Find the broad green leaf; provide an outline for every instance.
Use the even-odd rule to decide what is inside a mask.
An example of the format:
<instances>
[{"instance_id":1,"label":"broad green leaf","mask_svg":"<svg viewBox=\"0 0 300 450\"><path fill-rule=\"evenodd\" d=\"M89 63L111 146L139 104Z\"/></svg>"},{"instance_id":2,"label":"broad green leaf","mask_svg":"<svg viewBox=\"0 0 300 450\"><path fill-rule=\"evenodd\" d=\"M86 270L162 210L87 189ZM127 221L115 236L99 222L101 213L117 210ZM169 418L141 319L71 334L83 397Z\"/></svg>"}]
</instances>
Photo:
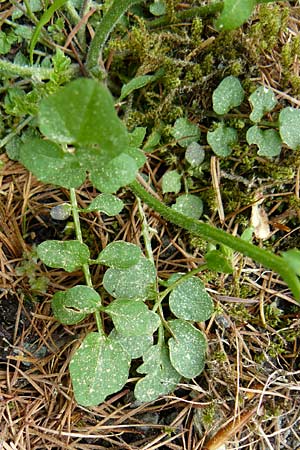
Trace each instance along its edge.
<instances>
[{"instance_id":1,"label":"broad green leaf","mask_svg":"<svg viewBox=\"0 0 300 450\"><path fill-rule=\"evenodd\" d=\"M137 147L137 148L141 147L147 131L146 127L136 127L129 135L129 145L133 147Z\"/></svg>"},{"instance_id":2,"label":"broad green leaf","mask_svg":"<svg viewBox=\"0 0 300 450\"><path fill-rule=\"evenodd\" d=\"M231 258L226 255L219 250L211 250L205 254L205 260L209 269L218 272L231 274L234 270L232 263Z\"/></svg>"},{"instance_id":3,"label":"broad green leaf","mask_svg":"<svg viewBox=\"0 0 300 450\"><path fill-rule=\"evenodd\" d=\"M234 128L223 126L222 124L212 132L208 131L207 136L207 141L210 146L215 154L220 157L226 157L230 155L232 151L232 147L238 142L238 137L237 132Z\"/></svg>"},{"instance_id":4,"label":"broad green leaf","mask_svg":"<svg viewBox=\"0 0 300 450\"><path fill-rule=\"evenodd\" d=\"M206 291L203 283L198 277L192 277L177 285L172 291L169 297L169 305L171 310L176 317L187 320L200 322L209 319L213 311L213 303L211 297Z\"/></svg>"},{"instance_id":5,"label":"broad green leaf","mask_svg":"<svg viewBox=\"0 0 300 450\"><path fill-rule=\"evenodd\" d=\"M143 75L135 77L122 87L121 91L121 95L119 99L120 102L134 91L142 88L155 81L159 78L164 74L164 70L163 69L159 69L155 74L151 75Z\"/></svg>"},{"instance_id":6,"label":"broad green leaf","mask_svg":"<svg viewBox=\"0 0 300 450\"><path fill-rule=\"evenodd\" d=\"M216 113L220 115L226 114L229 110L240 105L244 98L244 91L240 82L239 79L233 76L228 76L222 80L216 89L214 90L212 98L213 104L213 108Z\"/></svg>"},{"instance_id":7,"label":"broad green leaf","mask_svg":"<svg viewBox=\"0 0 300 450\"><path fill-rule=\"evenodd\" d=\"M287 251L282 253L282 256L284 259L292 269L299 277L300 275L300 250L296 249L291 249Z\"/></svg>"},{"instance_id":8,"label":"broad green leaf","mask_svg":"<svg viewBox=\"0 0 300 450\"><path fill-rule=\"evenodd\" d=\"M160 319L158 315L148 309L147 305L140 300L128 299L116 299L105 309L106 313L111 316L112 320L117 331L124 336L135 336L137 337L143 334L150 335L154 333L160 324Z\"/></svg>"},{"instance_id":9,"label":"broad green leaf","mask_svg":"<svg viewBox=\"0 0 300 450\"><path fill-rule=\"evenodd\" d=\"M149 152L149 153L156 149L160 142L161 136L161 135L157 130L153 130L147 139L145 145L144 144L143 149L145 152Z\"/></svg>"},{"instance_id":10,"label":"broad green leaf","mask_svg":"<svg viewBox=\"0 0 300 450\"><path fill-rule=\"evenodd\" d=\"M249 145L255 144L259 147L258 153L260 156L264 156L270 158L280 155L282 142L278 133L278 132L272 129L268 129L264 131L260 129L256 124L247 130L246 139Z\"/></svg>"},{"instance_id":11,"label":"broad green leaf","mask_svg":"<svg viewBox=\"0 0 300 450\"><path fill-rule=\"evenodd\" d=\"M290 107L282 109L279 115L279 129L280 135L284 143L288 145L292 149L297 151L300 147L300 132L299 134L300 126L300 110Z\"/></svg>"},{"instance_id":12,"label":"broad green leaf","mask_svg":"<svg viewBox=\"0 0 300 450\"><path fill-rule=\"evenodd\" d=\"M176 203L171 208L189 217L193 218L198 219L201 217L203 210L203 203L201 199L197 196L192 194L184 194L177 198Z\"/></svg>"},{"instance_id":13,"label":"broad green leaf","mask_svg":"<svg viewBox=\"0 0 300 450\"><path fill-rule=\"evenodd\" d=\"M160 16L165 14L166 12L166 5L165 0L154 0L154 2L150 5L149 9L151 13L152 14L156 16Z\"/></svg>"},{"instance_id":14,"label":"broad green leaf","mask_svg":"<svg viewBox=\"0 0 300 450\"><path fill-rule=\"evenodd\" d=\"M205 152L202 146L200 145L196 142L191 142L193 143L189 144L187 148L186 147L185 157L187 161L192 167L196 167L200 165L204 161L205 157Z\"/></svg>"},{"instance_id":15,"label":"broad green leaf","mask_svg":"<svg viewBox=\"0 0 300 450\"><path fill-rule=\"evenodd\" d=\"M181 176L176 170L172 170L165 173L162 178L162 190L163 194L170 192L174 192L176 194L180 192L181 188Z\"/></svg>"},{"instance_id":16,"label":"broad green leaf","mask_svg":"<svg viewBox=\"0 0 300 450\"><path fill-rule=\"evenodd\" d=\"M199 140L200 136L200 130L198 126L194 124L186 118L178 118L175 122L171 132L172 136L177 140L179 145L184 148L193 142Z\"/></svg>"},{"instance_id":17,"label":"broad green leaf","mask_svg":"<svg viewBox=\"0 0 300 450\"><path fill-rule=\"evenodd\" d=\"M92 169L90 177L93 185L99 190L105 193L114 193L121 187L131 183L135 178L137 173L138 167L134 159L123 152L122 154L110 161L105 167L101 167Z\"/></svg>"},{"instance_id":18,"label":"broad green leaf","mask_svg":"<svg viewBox=\"0 0 300 450\"><path fill-rule=\"evenodd\" d=\"M129 355L131 359L136 359L142 357L149 349L153 344L153 335L147 335L143 334L138 336L124 336L115 329L113 329L109 336L110 336L111 340L116 340L124 349Z\"/></svg>"},{"instance_id":19,"label":"broad green leaf","mask_svg":"<svg viewBox=\"0 0 300 450\"><path fill-rule=\"evenodd\" d=\"M160 347L157 345L150 348L147 353L145 353L143 357L144 363L136 370L140 373L146 373L147 375L136 383L134 394L137 400L144 402L152 401L163 395L165 395L171 392L175 389L181 378L181 375L171 366L168 349L164 346Z\"/></svg>"},{"instance_id":20,"label":"broad green leaf","mask_svg":"<svg viewBox=\"0 0 300 450\"><path fill-rule=\"evenodd\" d=\"M122 269L126 269L137 264L139 261L142 255L141 249L137 245L123 241L116 241L107 245L100 253L97 258L96 263L105 265L113 268Z\"/></svg>"},{"instance_id":21,"label":"broad green leaf","mask_svg":"<svg viewBox=\"0 0 300 450\"><path fill-rule=\"evenodd\" d=\"M180 319L167 322L174 337L170 338L168 342L170 354L170 359L173 366L181 375L187 378L193 378L197 376L202 372L205 362L205 354L207 345L204 335L190 323Z\"/></svg>"},{"instance_id":22,"label":"broad green leaf","mask_svg":"<svg viewBox=\"0 0 300 450\"><path fill-rule=\"evenodd\" d=\"M77 188L85 181L86 175L85 169L81 167L75 155L64 151L57 145L55 143L36 138L32 138L22 145L20 147L20 162L41 181L61 186L67 188Z\"/></svg>"},{"instance_id":23,"label":"broad green leaf","mask_svg":"<svg viewBox=\"0 0 300 450\"><path fill-rule=\"evenodd\" d=\"M252 107L252 111L249 117L251 121L255 122L259 122L262 118L265 113L270 111L276 106L277 102L276 98L272 90L267 88L263 86L258 87L249 97L249 101Z\"/></svg>"},{"instance_id":24,"label":"broad green leaf","mask_svg":"<svg viewBox=\"0 0 300 450\"><path fill-rule=\"evenodd\" d=\"M79 268L88 263L90 255L89 252L89 248L84 244L76 240L68 241L49 240L38 245L37 250L38 257L43 261L43 263L52 268L62 268L68 272L72 272Z\"/></svg>"},{"instance_id":25,"label":"broad green leaf","mask_svg":"<svg viewBox=\"0 0 300 450\"><path fill-rule=\"evenodd\" d=\"M143 151L138 148L133 147L129 146L131 147L127 147L126 151L123 152L134 160L138 168L142 167L145 163L147 160L147 159Z\"/></svg>"},{"instance_id":26,"label":"broad green leaf","mask_svg":"<svg viewBox=\"0 0 300 450\"><path fill-rule=\"evenodd\" d=\"M58 221L64 221L68 219L70 217L72 209L70 204L66 203L62 203L51 208L50 213L51 218Z\"/></svg>"},{"instance_id":27,"label":"broad green leaf","mask_svg":"<svg viewBox=\"0 0 300 450\"><path fill-rule=\"evenodd\" d=\"M52 308L55 318L64 324L71 325L80 321L88 314L95 312L101 305L101 296L93 289L84 285L78 285L64 292L59 292L55 293L52 299Z\"/></svg>"},{"instance_id":28,"label":"broad green leaf","mask_svg":"<svg viewBox=\"0 0 300 450\"><path fill-rule=\"evenodd\" d=\"M119 269L109 268L106 272L103 279L103 285L107 292L116 298L146 298L149 290L156 280L156 271L153 263L146 258L142 257L137 264L127 269Z\"/></svg>"},{"instance_id":29,"label":"broad green leaf","mask_svg":"<svg viewBox=\"0 0 300 450\"><path fill-rule=\"evenodd\" d=\"M126 383L129 375L130 357L125 351L119 343L98 333L94 332L87 335L79 348L75 353L69 365L70 372L75 398L78 404L85 406L95 406L103 402L107 396L120 390Z\"/></svg>"},{"instance_id":30,"label":"broad green leaf","mask_svg":"<svg viewBox=\"0 0 300 450\"><path fill-rule=\"evenodd\" d=\"M84 319L87 315L87 313L81 311L76 309L67 307L65 306L66 296L67 292L57 292L53 295L51 305L53 314L56 319L60 322L65 325L72 325L78 323Z\"/></svg>"},{"instance_id":31,"label":"broad green leaf","mask_svg":"<svg viewBox=\"0 0 300 450\"><path fill-rule=\"evenodd\" d=\"M251 14L256 4L256 0L224 0L224 5L220 15L216 22L216 26L218 30L232 30L240 26L247 21Z\"/></svg>"},{"instance_id":32,"label":"broad green leaf","mask_svg":"<svg viewBox=\"0 0 300 450\"><path fill-rule=\"evenodd\" d=\"M108 153L111 159L122 153L123 149L127 147L129 140L127 130L115 112L113 99L110 93L106 87L92 79L81 78L71 82L52 95L41 101L39 116L40 129L45 136L58 143L85 146L92 146L99 143L101 152Z\"/></svg>"},{"instance_id":33,"label":"broad green leaf","mask_svg":"<svg viewBox=\"0 0 300 450\"><path fill-rule=\"evenodd\" d=\"M32 65L33 63L33 52L37 42L38 42L39 36L42 29L44 25L46 25L50 20L54 14L56 10L60 8L65 4L67 0L55 0L51 5L43 14L38 23L34 28L34 32L31 39L29 48L30 62Z\"/></svg>"},{"instance_id":34,"label":"broad green leaf","mask_svg":"<svg viewBox=\"0 0 300 450\"><path fill-rule=\"evenodd\" d=\"M120 213L124 206L123 202L120 199L113 195L109 194L100 194L93 200L85 211L99 211L104 213L108 216L114 216Z\"/></svg>"}]
</instances>

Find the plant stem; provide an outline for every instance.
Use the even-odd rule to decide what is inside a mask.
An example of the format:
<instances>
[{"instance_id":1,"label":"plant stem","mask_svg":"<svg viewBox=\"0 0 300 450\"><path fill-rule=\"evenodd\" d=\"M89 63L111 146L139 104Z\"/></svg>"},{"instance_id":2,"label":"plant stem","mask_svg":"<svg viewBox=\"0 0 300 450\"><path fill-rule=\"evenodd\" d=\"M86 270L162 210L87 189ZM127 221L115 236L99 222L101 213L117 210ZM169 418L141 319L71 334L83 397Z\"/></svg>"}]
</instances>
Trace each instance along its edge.
<instances>
[{"instance_id":1,"label":"plant stem","mask_svg":"<svg viewBox=\"0 0 300 450\"><path fill-rule=\"evenodd\" d=\"M131 190L152 208L160 214L167 220L207 240L223 244L251 258L266 267L271 269L280 274L291 290L296 299L300 300L300 280L292 269L284 259L266 250L260 248L237 237L231 235L210 225L186 216L165 205L148 192L136 181L128 185Z\"/></svg>"},{"instance_id":2,"label":"plant stem","mask_svg":"<svg viewBox=\"0 0 300 450\"><path fill-rule=\"evenodd\" d=\"M71 208L73 217L76 237L79 242L83 243L82 233L81 228L77 202L75 189L71 187L70 192ZM86 283L88 287L93 288L89 266L88 264L84 264L82 267L85 278ZM95 310L94 315L96 322L98 331L101 335L105 335L102 324L100 312Z\"/></svg>"},{"instance_id":3,"label":"plant stem","mask_svg":"<svg viewBox=\"0 0 300 450\"><path fill-rule=\"evenodd\" d=\"M104 16L101 22L96 29L94 37L89 48L86 64L86 68L89 72L96 73L99 69L99 61L101 60L103 48L105 43L108 39L109 35L120 19L125 12L133 5L138 3L142 3L143 0L115 0L109 9Z\"/></svg>"},{"instance_id":4,"label":"plant stem","mask_svg":"<svg viewBox=\"0 0 300 450\"><path fill-rule=\"evenodd\" d=\"M223 1L218 1L220 2L213 3L209 5L197 7L192 8L180 11L176 15L176 22L180 22L187 19L191 19L195 17L205 17L211 15L213 15L222 10L223 6ZM166 25L170 24L170 18L166 15L159 18L152 20L148 20L145 25L149 28L155 28Z\"/></svg>"},{"instance_id":5,"label":"plant stem","mask_svg":"<svg viewBox=\"0 0 300 450\"><path fill-rule=\"evenodd\" d=\"M75 189L71 187L70 192L71 205L73 220L74 220L75 232L77 240L81 243L83 243L82 233L81 230L80 219L78 211L78 207L77 202ZM88 264L85 264L82 266L87 286L93 288L91 277Z\"/></svg>"},{"instance_id":6,"label":"plant stem","mask_svg":"<svg viewBox=\"0 0 300 450\"><path fill-rule=\"evenodd\" d=\"M0 59L0 74L3 73L12 76L26 78L33 78L37 80L46 80L50 79L54 72L54 69L48 69L39 67L31 66L25 66L19 65L3 59ZM67 71L70 72L71 76L76 74L79 70L77 66L72 65Z\"/></svg>"}]
</instances>

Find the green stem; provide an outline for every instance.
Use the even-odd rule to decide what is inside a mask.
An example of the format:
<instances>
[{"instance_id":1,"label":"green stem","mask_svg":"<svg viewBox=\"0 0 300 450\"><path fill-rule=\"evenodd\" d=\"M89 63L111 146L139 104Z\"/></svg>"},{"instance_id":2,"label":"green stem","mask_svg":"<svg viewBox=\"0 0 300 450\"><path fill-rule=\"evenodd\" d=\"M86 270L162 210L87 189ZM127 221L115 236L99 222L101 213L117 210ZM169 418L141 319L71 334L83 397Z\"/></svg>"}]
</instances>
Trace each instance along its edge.
<instances>
[{"instance_id":1,"label":"green stem","mask_svg":"<svg viewBox=\"0 0 300 450\"><path fill-rule=\"evenodd\" d=\"M38 80L46 80L50 79L54 72L54 69L49 69L32 66L25 66L19 65L3 59L0 59L0 74L3 73L12 76L20 77L25 78L34 78ZM71 76L79 72L78 66L71 66L68 70Z\"/></svg>"},{"instance_id":2,"label":"green stem","mask_svg":"<svg viewBox=\"0 0 300 450\"><path fill-rule=\"evenodd\" d=\"M223 1L220 1L209 5L191 8L177 12L175 18L176 18L176 22L180 22L184 20L191 19L195 17L200 17L204 18L210 15L213 15L222 10L223 6ZM149 28L155 28L166 25L170 24L170 18L167 16L163 16L153 20L148 20L145 25Z\"/></svg>"},{"instance_id":3,"label":"green stem","mask_svg":"<svg viewBox=\"0 0 300 450\"><path fill-rule=\"evenodd\" d=\"M291 290L296 299L300 299L300 280L284 259L266 250L260 248L237 237L231 235L206 223L190 218L168 207L155 198L148 192L136 181L128 185L131 190L152 208L160 214L167 220L205 239L226 245L232 249L241 253L251 258L266 267L280 274Z\"/></svg>"},{"instance_id":4,"label":"green stem","mask_svg":"<svg viewBox=\"0 0 300 450\"><path fill-rule=\"evenodd\" d=\"M75 189L71 187L70 192L71 208L73 217L76 237L79 242L83 243L83 241L79 215ZM88 287L93 288L89 266L88 264L84 264L82 267L85 278L86 283ZM98 332L103 335L105 335L101 319L100 312L95 310L94 315L97 326Z\"/></svg>"},{"instance_id":5,"label":"green stem","mask_svg":"<svg viewBox=\"0 0 300 450\"><path fill-rule=\"evenodd\" d=\"M89 72L98 74L99 69L99 61L101 60L103 48L111 32L118 22L124 13L133 5L138 3L142 3L143 0L115 0L109 9L104 16L101 22L96 29L94 37L90 45L87 57L86 68Z\"/></svg>"}]
</instances>

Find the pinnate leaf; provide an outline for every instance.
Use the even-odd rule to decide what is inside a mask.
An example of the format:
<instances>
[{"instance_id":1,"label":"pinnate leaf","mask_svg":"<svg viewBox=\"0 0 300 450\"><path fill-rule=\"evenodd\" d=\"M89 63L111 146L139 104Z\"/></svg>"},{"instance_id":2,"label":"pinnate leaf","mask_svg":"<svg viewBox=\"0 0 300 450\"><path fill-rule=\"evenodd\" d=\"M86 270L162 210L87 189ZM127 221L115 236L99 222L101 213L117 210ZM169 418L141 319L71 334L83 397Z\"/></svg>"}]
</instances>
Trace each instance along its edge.
<instances>
[{"instance_id":1,"label":"pinnate leaf","mask_svg":"<svg viewBox=\"0 0 300 450\"><path fill-rule=\"evenodd\" d=\"M149 310L145 303L140 300L126 299L116 299L105 309L106 313L110 315L117 331L124 336L139 336L143 334L150 335L157 329L160 323L160 319L158 315L152 311Z\"/></svg>"},{"instance_id":2,"label":"pinnate leaf","mask_svg":"<svg viewBox=\"0 0 300 450\"><path fill-rule=\"evenodd\" d=\"M121 269L109 268L106 272L103 279L103 285L107 292L116 298L146 298L150 288L154 283L156 279L156 271L153 263L142 256L137 264L127 269Z\"/></svg>"},{"instance_id":3,"label":"pinnate leaf","mask_svg":"<svg viewBox=\"0 0 300 450\"><path fill-rule=\"evenodd\" d=\"M300 110L291 107L287 107L282 110L279 115L279 127L280 135L284 143L288 145L291 149L296 150L300 148L300 135L299 131L300 127Z\"/></svg>"},{"instance_id":4,"label":"pinnate leaf","mask_svg":"<svg viewBox=\"0 0 300 450\"><path fill-rule=\"evenodd\" d=\"M259 122L262 118L265 113L270 111L276 106L277 102L276 98L272 90L267 88L263 86L260 86L250 95L249 100L252 106L252 111L249 117L254 122Z\"/></svg>"},{"instance_id":5,"label":"pinnate leaf","mask_svg":"<svg viewBox=\"0 0 300 450\"><path fill-rule=\"evenodd\" d=\"M123 241L116 241L107 245L100 253L96 261L99 264L103 264L113 268L121 269L125 269L130 267L138 263L142 255L141 249L137 245Z\"/></svg>"},{"instance_id":6,"label":"pinnate leaf","mask_svg":"<svg viewBox=\"0 0 300 450\"><path fill-rule=\"evenodd\" d=\"M70 372L75 398L78 403L83 406L95 406L104 401L107 396L120 390L125 384L128 378L129 372L130 358L128 354L119 343L98 333L94 332L87 335L79 348L75 353L70 363Z\"/></svg>"},{"instance_id":7,"label":"pinnate leaf","mask_svg":"<svg viewBox=\"0 0 300 450\"><path fill-rule=\"evenodd\" d=\"M62 268L68 272L72 272L81 267L89 261L89 248L84 244L76 240L72 241L66 241L50 240L42 243L37 247L37 252L38 256L43 262L43 263L52 268Z\"/></svg>"},{"instance_id":8,"label":"pinnate leaf","mask_svg":"<svg viewBox=\"0 0 300 450\"><path fill-rule=\"evenodd\" d=\"M222 115L227 113L231 109L240 105L244 98L244 91L240 82L239 79L233 76L228 76L222 80L216 89L214 90L212 98L213 104L213 108L216 113Z\"/></svg>"},{"instance_id":9,"label":"pinnate leaf","mask_svg":"<svg viewBox=\"0 0 300 450\"><path fill-rule=\"evenodd\" d=\"M108 216L114 216L120 213L124 206L123 202L118 198L113 195L109 194L100 194L94 199L92 201L86 210L87 211L97 211L105 213Z\"/></svg>"},{"instance_id":10,"label":"pinnate leaf","mask_svg":"<svg viewBox=\"0 0 300 450\"><path fill-rule=\"evenodd\" d=\"M169 297L169 305L171 310L175 316L182 319L200 322L206 320L211 316L213 309L213 303L211 298L205 289L203 282L198 277L192 277L182 282L173 289Z\"/></svg>"},{"instance_id":11,"label":"pinnate leaf","mask_svg":"<svg viewBox=\"0 0 300 450\"><path fill-rule=\"evenodd\" d=\"M134 394L137 399L142 402L148 402L157 399L159 396L168 394L175 389L180 380L181 376L172 366L170 360L168 350L166 346L159 346L157 345L150 348L143 357L143 364L136 370L140 373L148 374L136 383Z\"/></svg>"},{"instance_id":12,"label":"pinnate leaf","mask_svg":"<svg viewBox=\"0 0 300 450\"><path fill-rule=\"evenodd\" d=\"M170 338L168 342L170 354L170 359L173 366L181 375L187 378L193 378L200 374L204 368L205 360L206 342L205 338L201 332L188 322L180 319L167 322L174 337Z\"/></svg>"}]
</instances>

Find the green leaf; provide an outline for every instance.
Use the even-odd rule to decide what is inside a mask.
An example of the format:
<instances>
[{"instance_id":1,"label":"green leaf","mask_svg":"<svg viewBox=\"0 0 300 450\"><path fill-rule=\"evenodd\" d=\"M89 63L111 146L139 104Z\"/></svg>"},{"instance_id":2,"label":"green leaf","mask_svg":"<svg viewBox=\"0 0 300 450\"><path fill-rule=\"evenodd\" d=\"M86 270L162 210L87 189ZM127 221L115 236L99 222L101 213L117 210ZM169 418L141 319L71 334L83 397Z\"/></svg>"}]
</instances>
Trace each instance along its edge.
<instances>
[{"instance_id":1,"label":"green leaf","mask_svg":"<svg viewBox=\"0 0 300 450\"><path fill-rule=\"evenodd\" d=\"M79 322L87 316L85 315L95 312L101 305L101 297L94 289L84 285L78 285L64 292L59 292L55 293L52 299L52 308L55 318L64 324L71 325Z\"/></svg>"},{"instance_id":2,"label":"green leaf","mask_svg":"<svg viewBox=\"0 0 300 450\"><path fill-rule=\"evenodd\" d=\"M170 353L170 359L173 366L181 375L187 378L193 378L199 375L203 370L205 362L205 354L207 345L206 340L202 333L192 325L184 320L177 319L168 322L171 331L174 337L170 338L168 342Z\"/></svg>"},{"instance_id":3,"label":"green leaf","mask_svg":"<svg viewBox=\"0 0 300 450\"><path fill-rule=\"evenodd\" d=\"M133 158L124 153L109 162L105 167L94 168L91 172L91 176L90 177L93 184L97 189L105 193L114 193L121 187L131 183L135 179L138 170L138 166Z\"/></svg>"},{"instance_id":4,"label":"green leaf","mask_svg":"<svg viewBox=\"0 0 300 450\"><path fill-rule=\"evenodd\" d=\"M40 181L57 185L67 188L77 188L85 181L86 175L86 171L81 167L74 154L65 152L57 145L51 142L36 138L32 138L20 146L20 160L23 165L37 177Z\"/></svg>"},{"instance_id":5,"label":"green leaf","mask_svg":"<svg viewBox=\"0 0 300 450\"><path fill-rule=\"evenodd\" d=\"M130 360L129 356L118 342L94 332L87 335L79 348L75 353L70 363L70 372L75 398L78 403L83 406L94 406L103 402L107 396L120 390L128 380Z\"/></svg>"},{"instance_id":6,"label":"green leaf","mask_svg":"<svg viewBox=\"0 0 300 450\"><path fill-rule=\"evenodd\" d=\"M39 117L40 129L45 136L57 143L84 146L92 146L99 143L100 148L100 152L108 154L110 160L121 154L128 145L129 140L127 130L117 115L114 108L114 103L111 94L105 86L91 79L82 78L71 82L52 95L41 101Z\"/></svg>"},{"instance_id":7,"label":"green leaf","mask_svg":"<svg viewBox=\"0 0 300 450\"><path fill-rule=\"evenodd\" d=\"M129 144L130 146L139 148L142 144L146 134L146 127L136 127L129 135Z\"/></svg>"},{"instance_id":8,"label":"green leaf","mask_svg":"<svg viewBox=\"0 0 300 450\"><path fill-rule=\"evenodd\" d=\"M216 22L216 26L219 31L224 30L232 30L240 26L247 21L251 14L256 4L256 0L224 0L224 4L223 9L217 21Z\"/></svg>"},{"instance_id":9,"label":"green leaf","mask_svg":"<svg viewBox=\"0 0 300 450\"><path fill-rule=\"evenodd\" d=\"M51 305L53 314L56 319L60 322L65 325L71 325L76 324L83 320L87 315L87 313L71 308L65 306L66 292L56 292L53 296Z\"/></svg>"},{"instance_id":10,"label":"green leaf","mask_svg":"<svg viewBox=\"0 0 300 450\"><path fill-rule=\"evenodd\" d=\"M50 213L51 218L58 221L63 221L67 220L70 216L72 212L72 208L70 204L66 203L62 203L60 204L55 206L51 208Z\"/></svg>"},{"instance_id":11,"label":"green leaf","mask_svg":"<svg viewBox=\"0 0 300 450\"><path fill-rule=\"evenodd\" d=\"M126 269L137 264L141 258L142 254L141 249L137 245L133 244L123 241L114 241L106 246L100 253L97 258L96 263L105 265L113 268L122 269Z\"/></svg>"},{"instance_id":12,"label":"green leaf","mask_svg":"<svg viewBox=\"0 0 300 450\"><path fill-rule=\"evenodd\" d=\"M164 70L162 69L158 69L155 74L151 75L144 75L138 76L129 81L127 84L123 85L121 91L121 95L119 99L120 102L134 91L142 88L155 81L159 78L164 74Z\"/></svg>"},{"instance_id":13,"label":"green leaf","mask_svg":"<svg viewBox=\"0 0 300 450\"><path fill-rule=\"evenodd\" d=\"M42 29L44 25L48 23L54 14L56 10L60 8L65 4L67 0L55 0L52 4L43 14L38 23L34 28L34 32L31 39L29 49L30 59L30 63L33 64L33 52L37 42L38 42L39 36Z\"/></svg>"},{"instance_id":14,"label":"green leaf","mask_svg":"<svg viewBox=\"0 0 300 450\"><path fill-rule=\"evenodd\" d=\"M89 248L84 244L76 240L70 241L66 241L51 240L41 243L37 248L37 252L38 256L43 262L43 263L52 268L62 268L68 272L71 272L82 267L83 265L88 263L90 255L89 252Z\"/></svg>"},{"instance_id":15,"label":"green leaf","mask_svg":"<svg viewBox=\"0 0 300 450\"><path fill-rule=\"evenodd\" d=\"M143 149L145 152L149 152L149 153L156 149L159 143L160 143L161 135L157 130L153 130L147 139L145 145L144 144Z\"/></svg>"},{"instance_id":16,"label":"green leaf","mask_svg":"<svg viewBox=\"0 0 300 450\"><path fill-rule=\"evenodd\" d=\"M226 157L230 155L232 151L232 147L238 142L238 137L237 132L234 128L226 127L222 124L212 132L208 131L207 136L207 141L210 146L215 154L220 157Z\"/></svg>"},{"instance_id":17,"label":"green leaf","mask_svg":"<svg viewBox=\"0 0 300 450\"><path fill-rule=\"evenodd\" d=\"M277 102L276 98L272 90L267 88L263 86L258 87L249 97L249 101L252 107L252 111L249 117L251 121L255 122L259 122L262 118L265 113L270 111L276 106Z\"/></svg>"},{"instance_id":18,"label":"green leaf","mask_svg":"<svg viewBox=\"0 0 300 450\"><path fill-rule=\"evenodd\" d=\"M204 285L200 279L196 277L192 277L177 285L172 291L169 297L169 305L171 310L175 316L182 319L200 322L209 319L213 311L213 303L211 298L205 289Z\"/></svg>"},{"instance_id":19,"label":"green leaf","mask_svg":"<svg viewBox=\"0 0 300 450\"><path fill-rule=\"evenodd\" d=\"M194 219L199 219L202 214L203 210L203 203L201 199L197 196L192 194L184 194L177 198L176 202L173 206L172 204L172 209Z\"/></svg>"},{"instance_id":20,"label":"green leaf","mask_svg":"<svg viewBox=\"0 0 300 450\"><path fill-rule=\"evenodd\" d=\"M171 132L172 136L177 140L179 145L184 148L193 142L199 140L200 136L200 130L198 126L194 124L186 118L178 118L175 122Z\"/></svg>"},{"instance_id":21,"label":"green leaf","mask_svg":"<svg viewBox=\"0 0 300 450\"><path fill-rule=\"evenodd\" d=\"M297 151L300 147L300 135L299 131L300 127L300 110L290 107L282 109L279 115L279 129L280 135L284 143L288 145L292 149Z\"/></svg>"},{"instance_id":22,"label":"green leaf","mask_svg":"<svg viewBox=\"0 0 300 450\"><path fill-rule=\"evenodd\" d=\"M138 336L124 336L115 329L113 329L109 336L110 336L111 340L116 340L124 349L129 355L131 359L136 359L142 357L149 349L153 344L153 335L147 335L143 334Z\"/></svg>"},{"instance_id":23,"label":"green leaf","mask_svg":"<svg viewBox=\"0 0 300 450\"><path fill-rule=\"evenodd\" d=\"M295 273L296 274L299 276L300 276L300 251L297 249L291 249L287 251L282 253L282 256Z\"/></svg>"},{"instance_id":24,"label":"green leaf","mask_svg":"<svg viewBox=\"0 0 300 450\"><path fill-rule=\"evenodd\" d=\"M190 143L187 148L185 153L185 157L187 161L192 167L196 167L200 165L204 161L205 157L205 152L202 146L195 142Z\"/></svg>"},{"instance_id":25,"label":"green leaf","mask_svg":"<svg viewBox=\"0 0 300 450\"><path fill-rule=\"evenodd\" d=\"M106 313L111 316L113 322L117 331L124 336L135 336L137 337L143 334L150 335L155 332L160 324L160 319L158 315L148 309L147 305L140 300L126 299L116 299L105 309Z\"/></svg>"},{"instance_id":26,"label":"green leaf","mask_svg":"<svg viewBox=\"0 0 300 450\"><path fill-rule=\"evenodd\" d=\"M103 285L107 292L116 298L146 298L150 288L154 283L156 279L156 271L153 263L146 258L142 257L137 264L127 269L117 269L109 268L106 272L103 279Z\"/></svg>"},{"instance_id":27,"label":"green leaf","mask_svg":"<svg viewBox=\"0 0 300 450\"><path fill-rule=\"evenodd\" d=\"M166 5L165 0L154 0L154 2L150 5L149 9L151 13L152 14L156 16L160 16L165 14L166 12Z\"/></svg>"},{"instance_id":28,"label":"green leaf","mask_svg":"<svg viewBox=\"0 0 300 450\"><path fill-rule=\"evenodd\" d=\"M249 145L255 144L259 147L258 155L263 156L270 158L274 157L279 155L281 151L281 145L282 143L279 134L274 129L269 129L264 131L260 129L257 125L253 126L253 127L249 128L246 135L246 139Z\"/></svg>"},{"instance_id":29,"label":"green leaf","mask_svg":"<svg viewBox=\"0 0 300 450\"><path fill-rule=\"evenodd\" d=\"M218 272L231 274L234 270L231 258L230 258L222 252L218 250L211 250L205 254L205 260L209 269Z\"/></svg>"},{"instance_id":30,"label":"green leaf","mask_svg":"<svg viewBox=\"0 0 300 450\"><path fill-rule=\"evenodd\" d=\"M216 113L220 115L226 114L229 110L240 105L244 98L244 91L240 82L239 79L233 76L228 76L222 80L216 89L214 90L212 98L213 104L213 108Z\"/></svg>"},{"instance_id":31,"label":"green leaf","mask_svg":"<svg viewBox=\"0 0 300 450\"><path fill-rule=\"evenodd\" d=\"M114 216L120 213L124 206L123 202L118 198L113 195L109 194L100 194L95 198L85 210L86 211L97 211L105 213L108 216Z\"/></svg>"},{"instance_id":32,"label":"green leaf","mask_svg":"<svg viewBox=\"0 0 300 450\"><path fill-rule=\"evenodd\" d=\"M136 370L140 373L146 373L147 375L136 383L134 394L137 400L144 402L152 401L163 395L165 395L171 392L175 389L181 378L181 375L171 366L168 349L164 346L159 346L157 345L150 348L147 353L144 354L143 359L144 363Z\"/></svg>"},{"instance_id":33,"label":"green leaf","mask_svg":"<svg viewBox=\"0 0 300 450\"><path fill-rule=\"evenodd\" d=\"M170 192L174 192L176 194L180 192L181 188L181 176L176 170L172 170L165 173L162 178L162 190L163 194Z\"/></svg>"}]
</instances>

